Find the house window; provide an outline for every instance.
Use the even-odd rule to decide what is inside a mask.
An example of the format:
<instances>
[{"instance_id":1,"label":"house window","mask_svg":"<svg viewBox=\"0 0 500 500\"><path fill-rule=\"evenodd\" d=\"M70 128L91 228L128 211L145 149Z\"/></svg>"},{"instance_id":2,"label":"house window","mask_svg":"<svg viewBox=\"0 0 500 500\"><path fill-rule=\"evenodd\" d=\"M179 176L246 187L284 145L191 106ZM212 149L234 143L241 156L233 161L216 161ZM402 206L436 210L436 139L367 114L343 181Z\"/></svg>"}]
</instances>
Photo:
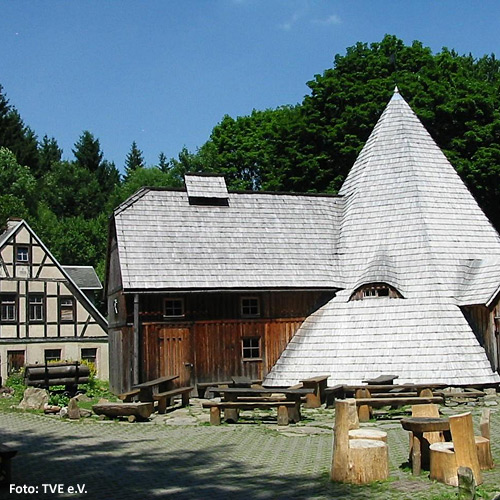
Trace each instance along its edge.
<instances>
[{"instance_id":1,"label":"house window","mask_svg":"<svg viewBox=\"0 0 500 500\"><path fill-rule=\"evenodd\" d=\"M29 295L28 302L28 313L29 321L34 322L40 322L44 320L44 297L41 295Z\"/></svg>"},{"instance_id":2,"label":"house window","mask_svg":"<svg viewBox=\"0 0 500 500\"><path fill-rule=\"evenodd\" d=\"M61 322L73 322L75 318L75 303L73 297L61 297L59 303L59 317Z\"/></svg>"},{"instance_id":3,"label":"house window","mask_svg":"<svg viewBox=\"0 0 500 500\"><path fill-rule=\"evenodd\" d=\"M260 301L258 297L242 297L240 302L241 308L241 317L256 317L260 316Z\"/></svg>"},{"instance_id":4,"label":"house window","mask_svg":"<svg viewBox=\"0 0 500 500\"><path fill-rule=\"evenodd\" d=\"M19 263L24 264L28 264L29 262L29 248L25 246L17 246L16 249L16 262Z\"/></svg>"},{"instance_id":5,"label":"house window","mask_svg":"<svg viewBox=\"0 0 500 500\"><path fill-rule=\"evenodd\" d=\"M185 315L184 308L184 299L175 298L173 299L167 298L169 299L164 299L164 317L182 317Z\"/></svg>"},{"instance_id":6,"label":"house window","mask_svg":"<svg viewBox=\"0 0 500 500\"><path fill-rule=\"evenodd\" d=\"M45 362L46 364L50 362L56 362L61 360L61 349L46 349L44 352L44 356Z\"/></svg>"},{"instance_id":7,"label":"house window","mask_svg":"<svg viewBox=\"0 0 500 500\"><path fill-rule=\"evenodd\" d=\"M243 359L261 359L260 344L260 337L251 337L249 338L242 338L242 353Z\"/></svg>"},{"instance_id":8,"label":"house window","mask_svg":"<svg viewBox=\"0 0 500 500\"><path fill-rule=\"evenodd\" d=\"M0 295L0 320L3 322L16 322L16 296L11 294Z\"/></svg>"},{"instance_id":9,"label":"house window","mask_svg":"<svg viewBox=\"0 0 500 500\"><path fill-rule=\"evenodd\" d=\"M82 361L86 361L91 363L96 364L97 354L97 348L82 348L81 351L81 359Z\"/></svg>"}]
</instances>

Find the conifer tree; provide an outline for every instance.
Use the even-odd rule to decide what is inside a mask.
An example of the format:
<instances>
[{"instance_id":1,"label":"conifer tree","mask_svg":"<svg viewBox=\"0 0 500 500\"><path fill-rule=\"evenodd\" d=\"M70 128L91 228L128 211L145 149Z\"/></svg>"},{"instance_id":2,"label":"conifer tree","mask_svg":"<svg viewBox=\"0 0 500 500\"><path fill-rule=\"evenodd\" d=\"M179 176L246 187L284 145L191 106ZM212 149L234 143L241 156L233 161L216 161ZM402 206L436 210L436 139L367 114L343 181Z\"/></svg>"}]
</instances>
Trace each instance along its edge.
<instances>
[{"instance_id":1,"label":"conifer tree","mask_svg":"<svg viewBox=\"0 0 500 500\"><path fill-rule=\"evenodd\" d=\"M138 147L135 141L133 141L130 151L126 156L125 167L125 180L129 177L131 173L139 168L145 168L145 162L143 157L143 153Z\"/></svg>"}]
</instances>

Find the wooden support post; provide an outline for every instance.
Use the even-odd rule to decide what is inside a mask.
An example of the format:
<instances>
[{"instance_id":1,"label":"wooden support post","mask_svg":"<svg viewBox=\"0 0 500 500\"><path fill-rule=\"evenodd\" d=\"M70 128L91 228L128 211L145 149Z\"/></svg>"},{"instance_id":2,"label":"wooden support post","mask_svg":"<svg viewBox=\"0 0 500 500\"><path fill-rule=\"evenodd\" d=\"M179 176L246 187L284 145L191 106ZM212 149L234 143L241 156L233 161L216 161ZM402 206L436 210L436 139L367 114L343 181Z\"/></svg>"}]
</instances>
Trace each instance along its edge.
<instances>
[{"instance_id":1,"label":"wooden support post","mask_svg":"<svg viewBox=\"0 0 500 500\"><path fill-rule=\"evenodd\" d=\"M188 406L190 401L190 392L185 392L181 394L182 407Z\"/></svg>"},{"instance_id":2,"label":"wooden support post","mask_svg":"<svg viewBox=\"0 0 500 500\"><path fill-rule=\"evenodd\" d=\"M213 425L220 425L221 423L221 412L220 408L216 407L211 407L210 410L210 424Z\"/></svg>"},{"instance_id":3,"label":"wooden support post","mask_svg":"<svg viewBox=\"0 0 500 500\"><path fill-rule=\"evenodd\" d=\"M411 453L412 471L413 475L419 475L421 472L421 458L422 454L421 447L421 442L419 438L413 433L413 439Z\"/></svg>"},{"instance_id":4,"label":"wooden support post","mask_svg":"<svg viewBox=\"0 0 500 500\"><path fill-rule=\"evenodd\" d=\"M279 406L277 412L277 424L280 426L285 426L289 425L288 408L285 406Z\"/></svg>"},{"instance_id":5,"label":"wooden support post","mask_svg":"<svg viewBox=\"0 0 500 500\"><path fill-rule=\"evenodd\" d=\"M133 321L133 341L132 364L132 385L136 385L139 384L139 350L140 346L139 335L140 322L139 315L139 295L136 293L134 296Z\"/></svg>"},{"instance_id":6,"label":"wooden support post","mask_svg":"<svg viewBox=\"0 0 500 500\"><path fill-rule=\"evenodd\" d=\"M224 420L227 422L235 423L238 421L239 411L237 408L225 408L224 411Z\"/></svg>"},{"instance_id":7,"label":"wooden support post","mask_svg":"<svg viewBox=\"0 0 500 500\"><path fill-rule=\"evenodd\" d=\"M369 421L372 415L372 408L367 405L360 405L358 408L358 414L359 422L365 422ZM357 389L355 395L356 399L365 398L370 398L371 395L368 389Z\"/></svg>"}]
</instances>

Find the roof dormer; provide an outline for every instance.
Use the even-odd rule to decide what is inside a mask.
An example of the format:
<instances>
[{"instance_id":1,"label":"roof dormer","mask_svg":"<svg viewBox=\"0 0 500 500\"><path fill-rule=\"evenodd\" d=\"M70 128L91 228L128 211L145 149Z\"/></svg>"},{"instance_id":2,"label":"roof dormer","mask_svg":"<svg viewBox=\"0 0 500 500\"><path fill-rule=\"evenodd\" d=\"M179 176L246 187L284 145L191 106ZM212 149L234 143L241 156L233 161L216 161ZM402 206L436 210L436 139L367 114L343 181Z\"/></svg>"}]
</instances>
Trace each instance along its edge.
<instances>
[{"instance_id":1,"label":"roof dormer","mask_svg":"<svg viewBox=\"0 0 500 500\"><path fill-rule=\"evenodd\" d=\"M220 175L208 174L194 173L185 175L185 184L190 205L221 206L229 206L229 197L224 177Z\"/></svg>"}]
</instances>

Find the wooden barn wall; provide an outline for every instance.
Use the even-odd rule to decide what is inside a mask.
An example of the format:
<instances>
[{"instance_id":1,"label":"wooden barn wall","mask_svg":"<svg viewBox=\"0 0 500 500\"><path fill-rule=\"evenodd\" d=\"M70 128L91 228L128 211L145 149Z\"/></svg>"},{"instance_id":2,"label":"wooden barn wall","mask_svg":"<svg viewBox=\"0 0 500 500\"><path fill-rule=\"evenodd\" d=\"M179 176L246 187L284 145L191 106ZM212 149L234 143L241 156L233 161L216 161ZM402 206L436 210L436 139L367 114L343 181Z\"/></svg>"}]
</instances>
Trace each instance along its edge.
<instances>
[{"instance_id":1,"label":"wooden barn wall","mask_svg":"<svg viewBox=\"0 0 500 500\"><path fill-rule=\"evenodd\" d=\"M132 372L132 344L133 346L132 328L124 327L120 329L110 329L108 333L109 353L110 362L109 365L109 374L110 390L114 393L118 394L129 390L131 386L132 382L131 376Z\"/></svg>"},{"instance_id":2,"label":"wooden barn wall","mask_svg":"<svg viewBox=\"0 0 500 500\"><path fill-rule=\"evenodd\" d=\"M277 360L283 350L303 321L301 318L272 320L246 320L200 321L192 323L143 323L142 361L143 359L142 379L147 380L170 374L180 375L177 385L185 385L191 383L207 381L226 380L234 375L243 375L253 379L263 379ZM242 350L242 338L260 337L261 359L243 359Z\"/></svg>"},{"instance_id":3,"label":"wooden barn wall","mask_svg":"<svg viewBox=\"0 0 500 500\"><path fill-rule=\"evenodd\" d=\"M495 332L494 316L499 314L500 308L498 304L491 310L485 306L467 306L463 308L464 314L475 334L479 342L484 348L489 359L493 370L500 370L499 353L500 345L498 337Z\"/></svg>"}]
</instances>

